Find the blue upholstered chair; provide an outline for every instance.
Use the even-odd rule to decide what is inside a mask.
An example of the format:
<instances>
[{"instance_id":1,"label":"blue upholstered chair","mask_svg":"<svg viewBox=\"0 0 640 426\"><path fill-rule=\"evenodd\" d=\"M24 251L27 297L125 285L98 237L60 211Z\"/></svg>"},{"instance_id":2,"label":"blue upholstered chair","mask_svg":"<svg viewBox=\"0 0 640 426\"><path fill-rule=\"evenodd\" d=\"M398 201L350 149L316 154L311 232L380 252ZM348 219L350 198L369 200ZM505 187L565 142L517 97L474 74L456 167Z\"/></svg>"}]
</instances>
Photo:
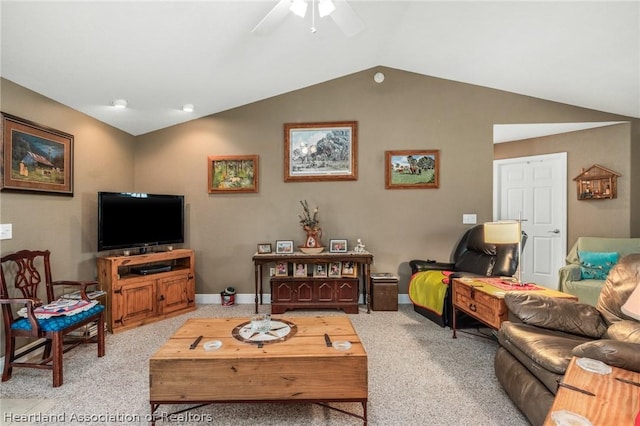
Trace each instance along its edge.
<instances>
[{"instance_id":1,"label":"blue upholstered chair","mask_svg":"<svg viewBox=\"0 0 640 426\"><path fill-rule=\"evenodd\" d=\"M53 386L57 387L63 385L63 354L72 348L83 343L97 343L98 358L105 355L104 306L89 299L86 293L88 286L98 285L97 281L52 281L49 251L35 251L23 250L1 257L0 262L1 272L0 303L2 307L5 341L5 359L2 377L3 382L11 379L13 367L22 367L53 370ZM66 289L79 290L80 300L62 316L57 312L47 312L41 315L38 308L43 305L38 292L41 282L46 287L41 290L45 293L47 304L53 302L57 296L54 288L62 286ZM65 341L65 336L79 328L96 323L97 332L94 338L83 337ZM16 349L16 338L24 338L37 341L35 345ZM43 347L42 359L34 361L31 356L24 361L17 361L26 355Z\"/></svg>"}]
</instances>

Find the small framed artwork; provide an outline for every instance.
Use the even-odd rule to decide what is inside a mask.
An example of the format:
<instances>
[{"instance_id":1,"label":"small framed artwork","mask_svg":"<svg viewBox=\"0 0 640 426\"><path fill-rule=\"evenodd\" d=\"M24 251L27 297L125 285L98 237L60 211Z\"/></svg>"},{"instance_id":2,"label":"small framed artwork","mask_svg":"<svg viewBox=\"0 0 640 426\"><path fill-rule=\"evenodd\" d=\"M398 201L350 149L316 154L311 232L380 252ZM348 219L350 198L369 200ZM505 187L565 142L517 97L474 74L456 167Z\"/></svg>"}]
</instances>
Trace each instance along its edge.
<instances>
[{"instance_id":1,"label":"small framed artwork","mask_svg":"<svg viewBox=\"0 0 640 426\"><path fill-rule=\"evenodd\" d=\"M259 159L258 155L228 155L226 156L208 156L208 193L258 193Z\"/></svg>"},{"instance_id":2,"label":"small framed artwork","mask_svg":"<svg viewBox=\"0 0 640 426\"><path fill-rule=\"evenodd\" d=\"M322 263L324 264L315 264L313 270L313 277L327 277L327 264Z\"/></svg>"},{"instance_id":3,"label":"small framed artwork","mask_svg":"<svg viewBox=\"0 0 640 426\"><path fill-rule=\"evenodd\" d=\"M277 240L276 243L276 253L279 254L289 254L293 253L293 247L294 245L293 240Z\"/></svg>"},{"instance_id":4,"label":"small framed artwork","mask_svg":"<svg viewBox=\"0 0 640 426\"><path fill-rule=\"evenodd\" d=\"M347 240L345 239L331 239L330 242L330 252L337 253L342 253L347 252Z\"/></svg>"},{"instance_id":5,"label":"small framed artwork","mask_svg":"<svg viewBox=\"0 0 640 426\"><path fill-rule=\"evenodd\" d=\"M276 262L275 275L275 276L280 277L284 277L288 276L288 262L280 261Z\"/></svg>"},{"instance_id":6,"label":"small framed artwork","mask_svg":"<svg viewBox=\"0 0 640 426\"><path fill-rule=\"evenodd\" d=\"M332 262L329 264L328 273L328 277L340 278L341 276L342 265L341 262L337 261L338 262Z\"/></svg>"},{"instance_id":7,"label":"small framed artwork","mask_svg":"<svg viewBox=\"0 0 640 426\"><path fill-rule=\"evenodd\" d=\"M303 263L294 263L294 276L299 277L306 277L307 275L307 265Z\"/></svg>"},{"instance_id":8,"label":"small framed artwork","mask_svg":"<svg viewBox=\"0 0 640 426\"><path fill-rule=\"evenodd\" d=\"M271 243L261 243L257 245L257 251L259 254L263 254L272 253L272 248Z\"/></svg>"},{"instance_id":9,"label":"small framed artwork","mask_svg":"<svg viewBox=\"0 0 640 426\"><path fill-rule=\"evenodd\" d=\"M342 262L342 267L341 276L344 277L357 277L357 270L355 262L351 261L344 261L346 262Z\"/></svg>"},{"instance_id":10,"label":"small framed artwork","mask_svg":"<svg viewBox=\"0 0 640 426\"><path fill-rule=\"evenodd\" d=\"M285 141L284 156L284 182L309 181L332 181L357 180L357 146L358 136L356 121L345 121L341 122L307 123L285 123L284 128Z\"/></svg>"},{"instance_id":11,"label":"small framed artwork","mask_svg":"<svg viewBox=\"0 0 640 426\"><path fill-rule=\"evenodd\" d=\"M0 167L2 174L0 181L0 189L5 190L23 191L73 196L73 150L74 136L63 132L28 121L8 114L2 113L3 143L0 152L3 163Z\"/></svg>"},{"instance_id":12,"label":"small framed artwork","mask_svg":"<svg viewBox=\"0 0 640 426\"><path fill-rule=\"evenodd\" d=\"M439 171L440 165L439 150L404 150L400 151L385 151L385 189L412 189L435 188L439 188Z\"/></svg>"}]
</instances>

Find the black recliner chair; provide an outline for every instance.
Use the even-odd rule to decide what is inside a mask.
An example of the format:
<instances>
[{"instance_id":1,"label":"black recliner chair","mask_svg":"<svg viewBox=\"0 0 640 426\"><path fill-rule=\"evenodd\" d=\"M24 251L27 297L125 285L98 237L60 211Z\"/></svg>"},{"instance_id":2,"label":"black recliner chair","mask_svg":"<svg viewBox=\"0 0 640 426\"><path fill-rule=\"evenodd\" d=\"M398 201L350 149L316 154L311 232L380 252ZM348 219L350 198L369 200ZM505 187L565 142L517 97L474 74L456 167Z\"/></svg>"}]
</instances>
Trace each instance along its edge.
<instances>
[{"instance_id":1,"label":"black recliner chair","mask_svg":"<svg viewBox=\"0 0 640 426\"><path fill-rule=\"evenodd\" d=\"M504 244L500 245L485 243L484 238L484 225L480 224L469 229L465 232L452 253L451 262L439 262L432 260L413 260L409 262L412 272L411 281L419 271L450 271L449 280L460 277L487 276L513 276L518 266L518 244ZM452 325L453 310L451 289L449 285L446 290L443 310L441 314L426 307L414 304L414 310L443 327ZM526 233L522 232L522 239L521 243L523 249L527 237Z\"/></svg>"}]
</instances>

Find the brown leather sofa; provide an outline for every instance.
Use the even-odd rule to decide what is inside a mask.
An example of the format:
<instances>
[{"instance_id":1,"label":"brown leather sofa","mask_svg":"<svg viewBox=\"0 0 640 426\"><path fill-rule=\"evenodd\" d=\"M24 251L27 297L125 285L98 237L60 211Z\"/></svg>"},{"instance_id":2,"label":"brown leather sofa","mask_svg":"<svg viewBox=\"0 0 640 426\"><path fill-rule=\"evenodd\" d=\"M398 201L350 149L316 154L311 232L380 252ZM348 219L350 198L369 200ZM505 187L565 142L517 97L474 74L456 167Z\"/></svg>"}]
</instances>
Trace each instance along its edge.
<instances>
[{"instance_id":1,"label":"brown leather sofa","mask_svg":"<svg viewBox=\"0 0 640 426\"><path fill-rule=\"evenodd\" d=\"M608 275L596 306L521 292L510 292L505 295L505 300L510 312L510 320L503 323L498 333L500 346L496 354L494 364L496 376L508 395L533 425L542 425L554 399L558 386L573 356L596 359L613 366L640 372L640 322L624 314L620 309L640 282L640 254L632 254L622 258Z\"/></svg>"}]
</instances>

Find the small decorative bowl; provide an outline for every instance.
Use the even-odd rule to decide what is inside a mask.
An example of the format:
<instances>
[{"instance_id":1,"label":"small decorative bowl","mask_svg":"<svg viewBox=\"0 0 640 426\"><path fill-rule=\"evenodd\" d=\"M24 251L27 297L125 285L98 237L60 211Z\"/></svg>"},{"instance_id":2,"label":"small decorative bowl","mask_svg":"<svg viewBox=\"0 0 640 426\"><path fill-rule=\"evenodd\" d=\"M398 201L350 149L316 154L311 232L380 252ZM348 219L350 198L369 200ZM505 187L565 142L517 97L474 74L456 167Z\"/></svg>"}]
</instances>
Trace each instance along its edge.
<instances>
[{"instance_id":1,"label":"small decorative bowl","mask_svg":"<svg viewBox=\"0 0 640 426\"><path fill-rule=\"evenodd\" d=\"M324 247L309 247L299 246L300 251L301 251L306 254L316 254L321 253L324 249Z\"/></svg>"}]
</instances>

